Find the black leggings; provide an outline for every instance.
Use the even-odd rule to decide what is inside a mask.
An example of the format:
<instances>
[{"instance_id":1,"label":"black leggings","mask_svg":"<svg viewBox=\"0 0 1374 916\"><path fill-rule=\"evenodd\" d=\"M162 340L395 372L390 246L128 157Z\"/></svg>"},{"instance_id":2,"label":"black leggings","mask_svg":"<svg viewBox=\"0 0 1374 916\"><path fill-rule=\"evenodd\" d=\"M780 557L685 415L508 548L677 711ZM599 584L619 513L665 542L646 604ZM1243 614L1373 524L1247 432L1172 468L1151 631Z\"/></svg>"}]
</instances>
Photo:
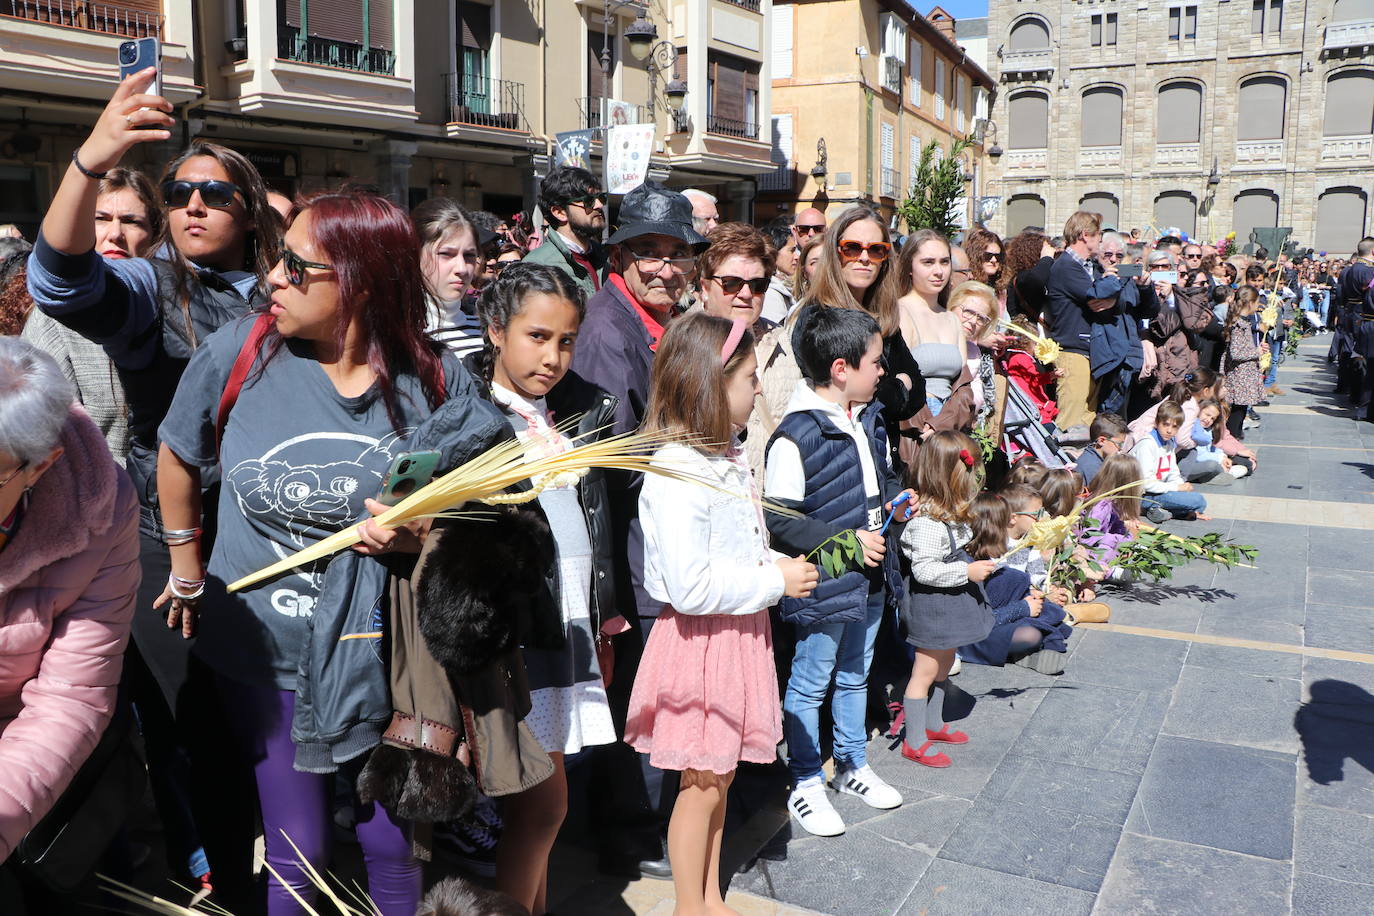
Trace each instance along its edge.
<instances>
[{"instance_id":1,"label":"black leggings","mask_svg":"<svg viewBox=\"0 0 1374 916\"><path fill-rule=\"evenodd\" d=\"M1233 404L1228 415L1226 425L1229 432L1238 440L1244 439L1243 424L1249 409L1246 405Z\"/></svg>"}]
</instances>

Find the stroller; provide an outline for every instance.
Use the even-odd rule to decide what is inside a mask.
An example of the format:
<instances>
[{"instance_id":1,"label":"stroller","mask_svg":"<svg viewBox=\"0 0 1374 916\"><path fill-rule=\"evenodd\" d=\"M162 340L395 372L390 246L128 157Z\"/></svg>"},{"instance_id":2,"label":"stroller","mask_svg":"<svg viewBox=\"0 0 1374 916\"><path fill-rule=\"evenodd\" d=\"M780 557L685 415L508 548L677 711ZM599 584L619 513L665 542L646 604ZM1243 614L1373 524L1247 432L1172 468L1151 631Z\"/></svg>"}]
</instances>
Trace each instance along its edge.
<instances>
[{"instance_id":1,"label":"stroller","mask_svg":"<svg viewBox=\"0 0 1374 916\"><path fill-rule=\"evenodd\" d=\"M1035 456L1045 467L1054 468L1066 467L1072 464L1072 460L1052 434L1045 429L1040 420L1040 412L1027 393L1010 380L1006 387L1006 398L1002 434L1002 447L1009 460L1013 461L1024 451Z\"/></svg>"}]
</instances>

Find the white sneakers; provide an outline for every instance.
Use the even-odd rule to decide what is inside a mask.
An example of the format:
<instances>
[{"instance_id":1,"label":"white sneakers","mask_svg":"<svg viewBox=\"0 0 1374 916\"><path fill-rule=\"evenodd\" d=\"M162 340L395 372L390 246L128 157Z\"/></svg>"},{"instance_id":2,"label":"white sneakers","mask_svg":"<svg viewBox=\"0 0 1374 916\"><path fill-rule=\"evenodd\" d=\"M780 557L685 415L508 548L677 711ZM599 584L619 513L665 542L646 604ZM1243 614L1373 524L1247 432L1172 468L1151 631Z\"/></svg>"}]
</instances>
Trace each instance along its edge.
<instances>
[{"instance_id":1,"label":"white sneakers","mask_svg":"<svg viewBox=\"0 0 1374 916\"><path fill-rule=\"evenodd\" d=\"M793 790L788 801L788 808L794 820L810 834L824 837L837 836L845 833L845 824L829 799L823 779L817 778ZM903 799L900 793L875 773L869 765L839 771L829 785L837 791L858 797L871 807L878 809L892 809L902 804Z\"/></svg>"},{"instance_id":2,"label":"white sneakers","mask_svg":"<svg viewBox=\"0 0 1374 916\"><path fill-rule=\"evenodd\" d=\"M1233 464L1229 471L1230 476L1236 479L1244 478L1249 473L1249 469L1242 465L1238 464Z\"/></svg>"}]
</instances>

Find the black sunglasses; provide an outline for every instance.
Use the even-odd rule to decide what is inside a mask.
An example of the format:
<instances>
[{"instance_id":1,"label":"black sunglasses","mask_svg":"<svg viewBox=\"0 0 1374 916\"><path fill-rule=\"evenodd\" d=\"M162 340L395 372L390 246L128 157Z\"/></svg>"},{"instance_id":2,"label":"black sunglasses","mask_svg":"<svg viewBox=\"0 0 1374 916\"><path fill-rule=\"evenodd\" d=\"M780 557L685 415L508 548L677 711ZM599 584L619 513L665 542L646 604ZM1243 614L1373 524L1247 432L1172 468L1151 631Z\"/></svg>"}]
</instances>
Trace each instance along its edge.
<instances>
[{"instance_id":1,"label":"black sunglasses","mask_svg":"<svg viewBox=\"0 0 1374 916\"><path fill-rule=\"evenodd\" d=\"M770 284L770 279L766 277L760 278L746 279L735 276L723 275L706 277L716 281L727 295L736 295L746 284L754 295L762 295L766 293Z\"/></svg>"},{"instance_id":2,"label":"black sunglasses","mask_svg":"<svg viewBox=\"0 0 1374 916\"><path fill-rule=\"evenodd\" d=\"M282 245L282 258L284 265L286 277L291 285L300 286L304 281L306 268L325 270L333 270L332 265L308 261L304 260L284 245Z\"/></svg>"},{"instance_id":3,"label":"black sunglasses","mask_svg":"<svg viewBox=\"0 0 1374 916\"><path fill-rule=\"evenodd\" d=\"M999 262L1003 260L1003 254L1000 252L984 252L981 257L983 262L990 262L995 260Z\"/></svg>"},{"instance_id":4,"label":"black sunglasses","mask_svg":"<svg viewBox=\"0 0 1374 916\"><path fill-rule=\"evenodd\" d=\"M798 235L817 233L824 232L825 225L802 224L797 224L794 228Z\"/></svg>"},{"instance_id":5,"label":"black sunglasses","mask_svg":"<svg viewBox=\"0 0 1374 916\"><path fill-rule=\"evenodd\" d=\"M578 204L586 208L590 209L595 202L599 202L604 206L608 200L607 192L603 192L587 194L568 199L569 204Z\"/></svg>"},{"instance_id":6,"label":"black sunglasses","mask_svg":"<svg viewBox=\"0 0 1374 916\"><path fill-rule=\"evenodd\" d=\"M242 196L241 188L231 182L215 180L200 181L196 182L184 180L168 180L161 185L165 204L173 208L181 208L187 206L194 192L199 191L203 202L206 206L219 209L228 208L234 201L235 194Z\"/></svg>"}]
</instances>

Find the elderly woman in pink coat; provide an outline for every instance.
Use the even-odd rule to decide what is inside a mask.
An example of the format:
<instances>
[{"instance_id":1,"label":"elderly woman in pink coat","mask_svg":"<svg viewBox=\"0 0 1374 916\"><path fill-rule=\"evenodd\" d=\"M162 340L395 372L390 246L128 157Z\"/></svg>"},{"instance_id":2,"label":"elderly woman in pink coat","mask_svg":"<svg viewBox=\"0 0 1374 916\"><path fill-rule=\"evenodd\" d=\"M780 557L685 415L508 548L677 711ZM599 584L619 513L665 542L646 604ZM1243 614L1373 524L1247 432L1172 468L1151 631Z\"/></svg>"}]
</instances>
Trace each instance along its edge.
<instances>
[{"instance_id":1,"label":"elderly woman in pink coat","mask_svg":"<svg viewBox=\"0 0 1374 916\"><path fill-rule=\"evenodd\" d=\"M51 357L18 338L0 336L0 864L6 861L31 828L49 812L97 744L113 713L139 578L136 495L129 479L115 464L99 430L73 402L74 390Z\"/></svg>"}]
</instances>

